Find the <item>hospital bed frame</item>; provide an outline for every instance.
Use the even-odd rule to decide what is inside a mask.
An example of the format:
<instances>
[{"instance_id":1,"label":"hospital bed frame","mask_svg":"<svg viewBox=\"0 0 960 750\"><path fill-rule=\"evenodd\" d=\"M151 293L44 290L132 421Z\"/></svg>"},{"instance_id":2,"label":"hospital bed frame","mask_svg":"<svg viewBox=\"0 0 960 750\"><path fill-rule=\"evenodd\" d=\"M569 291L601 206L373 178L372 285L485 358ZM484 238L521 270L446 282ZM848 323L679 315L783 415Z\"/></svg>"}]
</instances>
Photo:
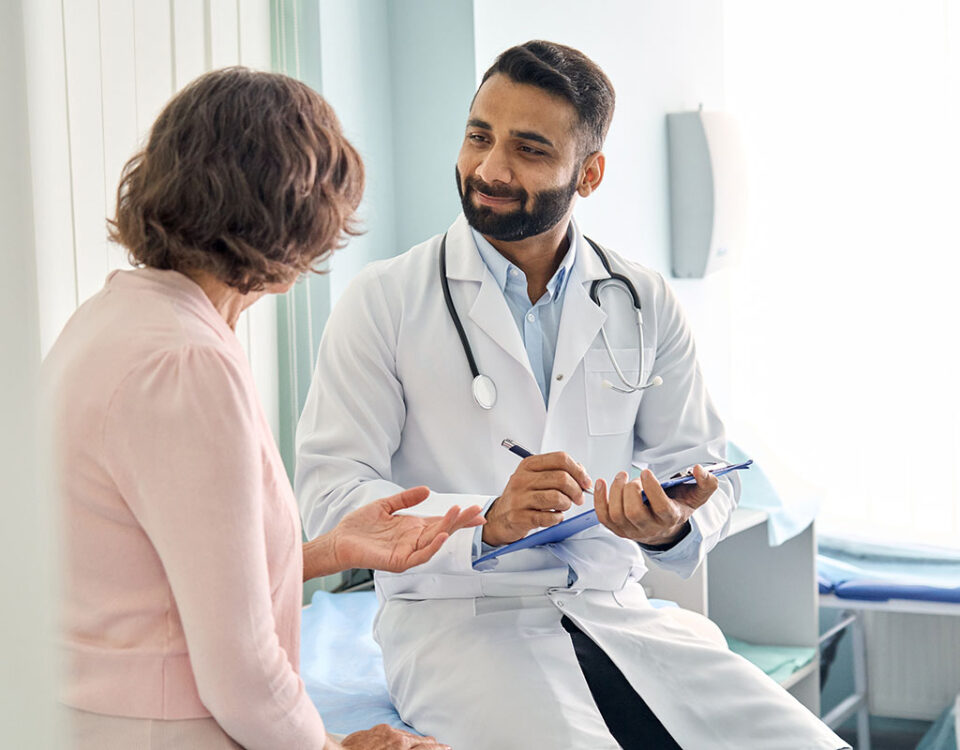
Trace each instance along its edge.
<instances>
[{"instance_id":1,"label":"hospital bed frame","mask_svg":"<svg viewBox=\"0 0 960 750\"><path fill-rule=\"evenodd\" d=\"M822 645L838 632L848 629L851 636L853 657L854 691L821 719L833 729L837 728L853 715L857 715L857 750L870 750L869 706L868 693L866 643L862 614L866 610L880 611L886 613L926 614L960 616L960 604L947 601L929 601L921 599L858 599L838 596L833 593L820 593L819 602L821 608L838 610L837 622L819 638ZM891 593L896 590L892 586Z\"/></svg>"},{"instance_id":2,"label":"hospital bed frame","mask_svg":"<svg viewBox=\"0 0 960 750\"><path fill-rule=\"evenodd\" d=\"M840 609L836 623L820 636L821 647L838 633L847 630L852 638L854 685L853 693L843 700L834 708L820 718L832 729L836 729L855 713L857 717L857 750L871 750L868 700L867 695L868 685L867 681L865 637L863 623L855 608L851 607L849 600L841 600L832 594L820 595L820 608Z\"/></svg>"}]
</instances>

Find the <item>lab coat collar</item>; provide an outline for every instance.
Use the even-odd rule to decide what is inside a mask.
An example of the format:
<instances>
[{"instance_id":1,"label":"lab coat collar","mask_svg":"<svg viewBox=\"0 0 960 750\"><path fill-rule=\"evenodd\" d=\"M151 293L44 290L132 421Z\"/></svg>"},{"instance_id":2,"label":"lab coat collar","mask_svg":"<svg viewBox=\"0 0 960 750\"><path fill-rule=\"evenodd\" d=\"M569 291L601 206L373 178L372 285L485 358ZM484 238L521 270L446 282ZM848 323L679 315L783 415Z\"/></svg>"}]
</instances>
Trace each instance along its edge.
<instances>
[{"instance_id":1,"label":"lab coat collar","mask_svg":"<svg viewBox=\"0 0 960 750\"><path fill-rule=\"evenodd\" d=\"M581 232L575 220L571 221L574 233L574 237L578 247L577 260L571 272L571 283L576 279L581 283L590 283L599 279L608 278L608 274L597 254Z\"/></svg>"},{"instance_id":2,"label":"lab coat collar","mask_svg":"<svg viewBox=\"0 0 960 750\"><path fill-rule=\"evenodd\" d=\"M447 278L452 281L480 282L480 288L468 313L468 317L526 370L532 382L536 383L520 333L501 289L496 280L480 256L470 228L463 214L460 214L446 234ZM483 363L478 361L478 366L483 373Z\"/></svg>"},{"instance_id":3,"label":"lab coat collar","mask_svg":"<svg viewBox=\"0 0 960 750\"><path fill-rule=\"evenodd\" d=\"M483 281L485 275L489 273L476 247L470 227L462 212L448 230L446 235L447 271L447 278L452 280Z\"/></svg>"},{"instance_id":4,"label":"lab coat collar","mask_svg":"<svg viewBox=\"0 0 960 750\"><path fill-rule=\"evenodd\" d=\"M552 372L549 405L553 405L559 399L571 376L598 335L606 319L606 313L591 300L589 294L590 285L595 281L609 276L596 253L581 233L578 226L573 222L576 243L579 251L572 269L565 296Z\"/></svg>"}]
</instances>

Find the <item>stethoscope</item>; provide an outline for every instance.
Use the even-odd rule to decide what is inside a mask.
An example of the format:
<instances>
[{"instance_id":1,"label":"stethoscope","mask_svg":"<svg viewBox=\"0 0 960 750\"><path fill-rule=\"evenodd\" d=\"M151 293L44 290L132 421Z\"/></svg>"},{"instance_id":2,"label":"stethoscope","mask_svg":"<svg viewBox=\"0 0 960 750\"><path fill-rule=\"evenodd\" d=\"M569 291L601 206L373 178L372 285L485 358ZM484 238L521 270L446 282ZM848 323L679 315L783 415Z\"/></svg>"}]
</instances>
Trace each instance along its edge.
<instances>
[{"instance_id":1,"label":"stethoscope","mask_svg":"<svg viewBox=\"0 0 960 750\"><path fill-rule=\"evenodd\" d=\"M637 382L632 382L627 379L611 348L605 329L601 325L601 337L611 363L620 381L620 385L616 385L605 379L602 385L620 393L627 394L661 385L662 380L658 375L646 383L642 383L644 339L640 298L633 284L625 275L614 273L604 252L592 239L585 238L598 256L609 277L592 282L589 297L601 310L600 293L604 288L611 286L629 294L637 316L639 347L639 370ZM446 305L459 337L473 377L472 392L475 401L482 409L491 410L497 399L497 388L492 378L480 372L461 321L452 300L446 273L446 233L441 242L439 257L439 266L442 289Z\"/></svg>"}]
</instances>

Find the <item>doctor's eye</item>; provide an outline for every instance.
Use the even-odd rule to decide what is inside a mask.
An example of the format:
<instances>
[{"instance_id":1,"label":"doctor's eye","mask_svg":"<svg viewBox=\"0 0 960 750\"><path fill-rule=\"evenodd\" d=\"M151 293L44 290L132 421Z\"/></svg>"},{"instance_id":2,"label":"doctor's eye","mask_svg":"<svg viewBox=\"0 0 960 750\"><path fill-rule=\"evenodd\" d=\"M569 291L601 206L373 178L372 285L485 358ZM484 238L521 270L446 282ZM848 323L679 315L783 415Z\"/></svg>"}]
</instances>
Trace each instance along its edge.
<instances>
[{"instance_id":1,"label":"doctor's eye","mask_svg":"<svg viewBox=\"0 0 960 750\"><path fill-rule=\"evenodd\" d=\"M529 155L540 156L545 156L546 152L527 145L522 145L517 148L522 152Z\"/></svg>"}]
</instances>

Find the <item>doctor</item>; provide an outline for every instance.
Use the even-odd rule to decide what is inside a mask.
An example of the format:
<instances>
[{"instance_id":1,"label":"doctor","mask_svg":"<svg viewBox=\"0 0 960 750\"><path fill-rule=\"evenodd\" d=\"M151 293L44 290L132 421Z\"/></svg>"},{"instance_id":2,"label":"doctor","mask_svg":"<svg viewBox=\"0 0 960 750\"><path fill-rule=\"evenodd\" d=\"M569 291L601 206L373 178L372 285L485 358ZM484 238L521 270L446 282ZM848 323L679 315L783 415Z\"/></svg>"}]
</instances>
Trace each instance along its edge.
<instances>
[{"instance_id":1,"label":"doctor","mask_svg":"<svg viewBox=\"0 0 960 750\"><path fill-rule=\"evenodd\" d=\"M704 748L837 750L845 744L779 686L717 642L648 603L639 581L651 563L688 577L725 533L738 494L736 480L696 472L697 486L668 498L654 479L695 464L724 459L725 436L696 362L693 340L675 298L660 276L588 241L571 218L576 198L590 196L602 183L605 161L601 148L613 113L614 89L599 67L576 50L547 42L531 42L505 51L487 72L471 106L456 171L463 212L446 233L360 272L333 311L321 343L316 373L298 429L296 488L308 536L324 533L349 511L407 485L426 484L434 490L416 512L440 515L453 505L484 505L488 522L480 533L454 536L430 562L400 574L376 574L381 607L376 626L392 697L405 721L461 750L520 748ZM492 570L475 571L471 563L483 552L590 507L592 485L600 525L558 544L505 555ZM519 461L499 444L510 437L539 455ZM639 480L626 482L630 463L646 469ZM642 330L632 295L642 309Z\"/></svg>"}]
</instances>

